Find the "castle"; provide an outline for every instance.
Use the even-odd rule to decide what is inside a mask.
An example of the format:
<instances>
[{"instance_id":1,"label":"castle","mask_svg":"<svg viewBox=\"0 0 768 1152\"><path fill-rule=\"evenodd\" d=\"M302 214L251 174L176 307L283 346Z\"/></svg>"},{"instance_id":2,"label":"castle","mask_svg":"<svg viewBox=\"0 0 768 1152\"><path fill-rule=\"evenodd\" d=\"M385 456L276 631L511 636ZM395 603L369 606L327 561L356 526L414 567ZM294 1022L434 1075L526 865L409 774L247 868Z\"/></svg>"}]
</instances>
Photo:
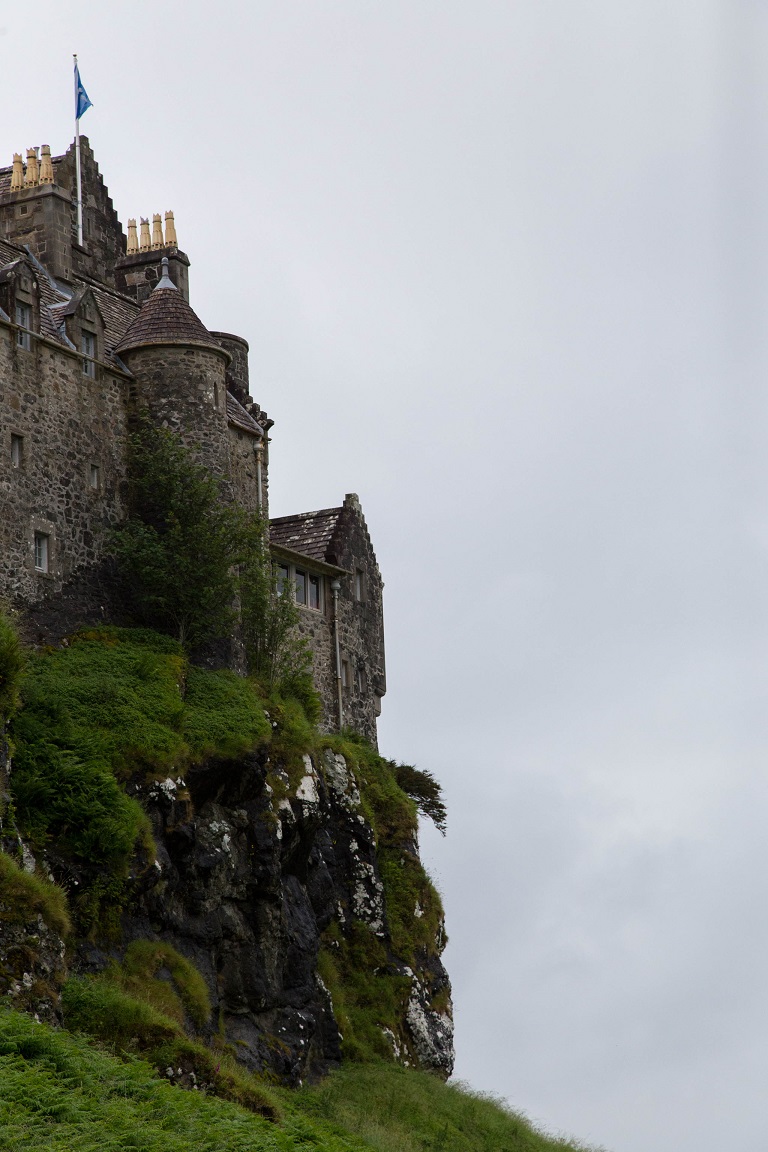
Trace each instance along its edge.
<instances>
[{"instance_id":1,"label":"castle","mask_svg":"<svg viewBox=\"0 0 768 1152\"><path fill-rule=\"evenodd\" d=\"M78 240L74 143L63 156L53 157L47 145L14 156L12 166L0 168L0 597L24 608L48 638L102 619L104 590L99 580L108 532L126 516L128 434L132 414L144 409L158 425L175 431L240 504L268 517L269 430L274 423L249 395L248 344L241 336L207 329L189 305L189 257L178 247L173 213L128 222L125 235L86 137L81 137L83 243ZM279 581L294 583L300 629L310 642L326 731L348 726L374 741L385 681L381 577L358 498L348 494L341 506L270 520L270 546Z\"/></svg>"}]
</instances>

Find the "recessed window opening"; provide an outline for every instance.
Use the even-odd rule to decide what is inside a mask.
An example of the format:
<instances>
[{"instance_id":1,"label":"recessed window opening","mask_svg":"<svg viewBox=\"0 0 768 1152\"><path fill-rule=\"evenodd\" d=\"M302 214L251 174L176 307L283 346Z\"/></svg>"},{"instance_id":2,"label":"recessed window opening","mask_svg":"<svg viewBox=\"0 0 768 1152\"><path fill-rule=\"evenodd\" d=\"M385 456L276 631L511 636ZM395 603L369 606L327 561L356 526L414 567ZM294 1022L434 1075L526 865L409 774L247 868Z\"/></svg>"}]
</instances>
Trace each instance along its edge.
<instances>
[{"instance_id":1,"label":"recessed window opening","mask_svg":"<svg viewBox=\"0 0 768 1152\"><path fill-rule=\"evenodd\" d=\"M31 329L32 317L32 311L30 305L22 302L17 301L15 306L16 322L20 329L24 329L17 332L17 345L26 350L31 350L31 339L29 329Z\"/></svg>"},{"instance_id":2,"label":"recessed window opening","mask_svg":"<svg viewBox=\"0 0 768 1152\"><path fill-rule=\"evenodd\" d=\"M100 470L98 465L91 464L89 468L89 485L91 489L98 489L100 478Z\"/></svg>"},{"instance_id":3,"label":"recessed window opening","mask_svg":"<svg viewBox=\"0 0 768 1152\"><path fill-rule=\"evenodd\" d=\"M307 604L307 574L297 568L294 575L296 591L296 602L300 604Z\"/></svg>"},{"instance_id":4,"label":"recessed window opening","mask_svg":"<svg viewBox=\"0 0 768 1152\"><path fill-rule=\"evenodd\" d=\"M23 467L24 455L23 447L24 439L21 435L11 434L11 463L13 467L21 469Z\"/></svg>"},{"instance_id":5,"label":"recessed window opening","mask_svg":"<svg viewBox=\"0 0 768 1152\"><path fill-rule=\"evenodd\" d=\"M320 601L320 578L310 574L308 588L308 603L309 607L319 610L321 606Z\"/></svg>"},{"instance_id":6,"label":"recessed window opening","mask_svg":"<svg viewBox=\"0 0 768 1152\"><path fill-rule=\"evenodd\" d=\"M342 660L341 676L342 682L342 687L345 689L349 689L351 685L351 672L349 662L346 660Z\"/></svg>"},{"instance_id":7,"label":"recessed window opening","mask_svg":"<svg viewBox=\"0 0 768 1152\"><path fill-rule=\"evenodd\" d=\"M357 689L360 694L365 693L367 684L365 669L362 667L358 667L356 674Z\"/></svg>"},{"instance_id":8,"label":"recessed window opening","mask_svg":"<svg viewBox=\"0 0 768 1152\"><path fill-rule=\"evenodd\" d=\"M34 560L36 572L48 573L49 569L49 537L46 533L35 532L34 537Z\"/></svg>"},{"instance_id":9,"label":"recessed window opening","mask_svg":"<svg viewBox=\"0 0 768 1152\"><path fill-rule=\"evenodd\" d=\"M354 590L355 592L355 600L359 602L363 601L364 597L364 575L362 569L356 569L354 578L355 582Z\"/></svg>"},{"instance_id":10,"label":"recessed window opening","mask_svg":"<svg viewBox=\"0 0 768 1152\"><path fill-rule=\"evenodd\" d=\"M83 373L91 378L95 377L95 365L94 361L96 353L96 342L94 334L86 331L81 331L81 352L86 358L83 364Z\"/></svg>"},{"instance_id":11,"label":"recessed window opening","mask_svg":"<svg viewBox=\"0 0 768 1152\"><path fill-rule=\"evenodd\" d=\"M287 565L279 564L276 568L276 577L277 591L279 595L282 595L284 588L288 584L290 577L289 567Z\"/></svg>"}]
</instances>

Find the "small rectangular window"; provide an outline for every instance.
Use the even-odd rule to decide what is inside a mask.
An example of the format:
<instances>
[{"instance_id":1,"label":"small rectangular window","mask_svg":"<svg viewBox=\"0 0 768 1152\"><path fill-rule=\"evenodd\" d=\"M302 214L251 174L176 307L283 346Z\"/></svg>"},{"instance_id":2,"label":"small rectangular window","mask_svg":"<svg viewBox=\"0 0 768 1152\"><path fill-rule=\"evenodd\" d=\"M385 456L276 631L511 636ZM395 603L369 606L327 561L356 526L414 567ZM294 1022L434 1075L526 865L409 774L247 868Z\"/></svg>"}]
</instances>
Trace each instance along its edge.
<instances>
[{"instance_id":1,"label":"small rectangular window","mask_svg":"<svg viewBox=\"0 0 768 1152\"><path fill-rule=\"evenodd\" d=\"M365 694L367 683L365 669L361 667L358 667L356 675L357 689L360 694Z\"/></svg>"},{"instance_id":2,"label":"small rectangular window","mask_svg":"<svg viewBox=\"0 0 768 1152\"><path fill-rule=\"evenodd\" d=\"M86 331L81 331L81 352L86 358L83 364L83 373L88 376L95 377L95 365L94 360L96 353L96 343L94 334Z\"/></svg>"},{"instance_id":3,"label":"small rectangular window","mask_svg":"<svg viewBox=\"0 0 768 1152\"><path fill-rule=\"evenodd\" d=\"M363 601L364 597L364 575L362 570L356 568L355 573L355 600L359 602Z\"/></svg>"},{"instance_id":4,"label":"small rectangular window","mask_svg":"<svg viewBox=\"0 0 768 1152\"><path fill-rule=\"evenodd\" d=\"M14 468L22 469L24 460L23 441L23 437L15 434L11 434L11 463Z\"/></svg>"},{"instance_id":5,"label":"small rectangular window","mask_svg":"<svg viewBox=\"0 0 768 1152\"><path fill-rule=\"evenodd\" d=\"M307 604L307 580L306 573L296 568L294 577L296 592L296 602L300 604Z\"/></svg>"},{"instance_id":6,"label":"small rectangular window","mask_svg":"<svg viewBox=\"0 0 768 1152\"><path fill-rule=\"evenodd\" d=\"M319 610L321 606L320 601L320 576L310 575L308 586L309 597L308 601L309 607Z\"/></svg>"},{"instance_id":7,"label":"small rectangular window","mask_svg":"<svg viewBox=\"0 0 768 1152\"><path fill-rule=\"evenodd\" d=\"M49 570L49 535L35 531L34 538L34 557L35 569L39 572L47 573Z\"/></svg>"},{"instance_id":8,"label":"small rectangular window","mask_svg":"<svg viewBox=\"0 0 768 1152\"><path fill-rule=\"evenodd\" d=\"M89 485L91 489L98 489L100 480L100 470L98 465L91 464L89 470Z\"/></svg>"},{"instance_id":9,"label":"small rectangular window","mask_svg":"<svg viewBox=\"0 0 768 1152\"><path fill-rule=\"evenodd\" d=\"M16 323L21 330L17 332L17 345L26 350L31 350L31 339L29 329L31 329L32 317L31 309L30 305L23 303L17 301L15 309L16 315Z\"/></svg>"},{"instance_id":10,"label":"small rectangular window","mask_svg":"<svg viewBox=\"0 0 768 1152\"><path fill-rule=\"evenodd\" d=\"M342 687L345 689L350 689L351 684L350 666L348 660L342 660Z\"/></svg>"}]
</instances>

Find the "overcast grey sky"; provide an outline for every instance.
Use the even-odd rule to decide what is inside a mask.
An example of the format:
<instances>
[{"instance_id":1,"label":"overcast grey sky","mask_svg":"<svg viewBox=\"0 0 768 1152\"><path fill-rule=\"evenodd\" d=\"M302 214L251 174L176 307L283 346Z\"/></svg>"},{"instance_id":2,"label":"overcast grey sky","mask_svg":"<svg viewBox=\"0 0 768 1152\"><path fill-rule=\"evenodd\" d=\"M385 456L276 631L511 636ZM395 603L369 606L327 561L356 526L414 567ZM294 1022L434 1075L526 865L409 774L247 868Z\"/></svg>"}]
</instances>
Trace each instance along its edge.
<instances>
[{"instance_id":1,"label":"overcast grey sky","mask_svg":"<svg viewBox=\"0 0 768 1152\"><path fill-rule=\"evenodd\" d=\"M338 504L347 490L360 493L385 580L389 692L380 728L383 751L432 771L443 781L451 814L447 841L425 830L423 846L446 899L457 1026L457 1076L506 1098L541 1122L619 1152L755 1152L768 1146L767 714L768 666L768 1L755 0L276 0L107 3L30 0L0 10L3 91L0 164L31 144L63 150L71 140L71 53L77 51L93 107L83 120L121 218L174 208L180 244L190 254L192 303L207 326L241 333L250 341L252 392L275 420L271 464L273 514Z\"/></svg>"}]
</instances>

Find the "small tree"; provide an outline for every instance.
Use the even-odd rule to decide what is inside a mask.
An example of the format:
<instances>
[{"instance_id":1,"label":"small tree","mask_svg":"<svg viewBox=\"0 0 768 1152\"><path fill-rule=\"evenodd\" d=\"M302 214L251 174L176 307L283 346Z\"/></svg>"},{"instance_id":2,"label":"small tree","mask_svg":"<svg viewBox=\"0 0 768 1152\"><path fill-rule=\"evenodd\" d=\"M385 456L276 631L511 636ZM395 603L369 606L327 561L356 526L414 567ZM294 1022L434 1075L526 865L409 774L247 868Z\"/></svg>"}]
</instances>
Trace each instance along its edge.
<instances>
[{"instance_id":1,"label":"small tree","mask_svg":"<svg viewBox=\"0 0 768 1152\"><path fill-rule=\"evenodd\" d=\"M145 419L130 441L130 518L113 534L112 551L117 562L125 597L135 617L146 625L176 636L187 648L228 635L233 626L236 585L235 567L245 558L245 517L239 508L223 500L218 482L192 455L174 434L156 428Z\"/></svg>"},{"instance_id":2,"label":"small tree","mask_svg":"<svg viewBox=\"0 0 768 1152\"><path fill-rule=\"evenodd\" d=\"M239 589L243 633L250 670L267 686L295 694L304 700L311 687L311 652L307 641L298 631L299 612L297 608L292 584L288 582L280 590L269 553L264 522L255 517L248 526L244 562L240 566Z\"/></svg>"}]
</instances>

